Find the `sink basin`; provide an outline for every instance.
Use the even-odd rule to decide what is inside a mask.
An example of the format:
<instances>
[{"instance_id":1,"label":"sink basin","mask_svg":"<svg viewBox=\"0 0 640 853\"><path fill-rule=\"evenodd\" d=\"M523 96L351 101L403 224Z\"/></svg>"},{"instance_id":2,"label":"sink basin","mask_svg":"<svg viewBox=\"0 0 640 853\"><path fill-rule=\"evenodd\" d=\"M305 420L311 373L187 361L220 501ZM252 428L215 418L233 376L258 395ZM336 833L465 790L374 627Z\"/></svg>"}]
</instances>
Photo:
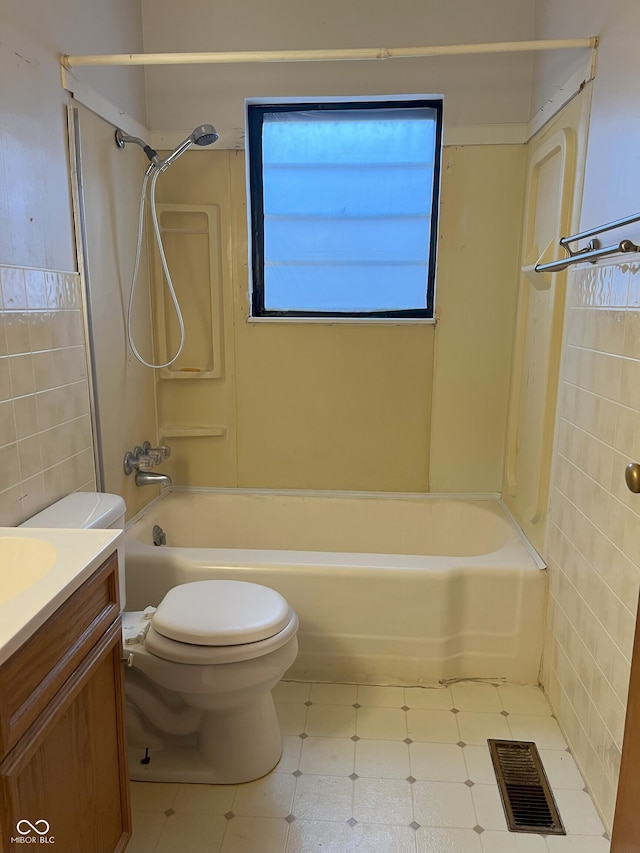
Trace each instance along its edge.
<instances>
[{"instance_id":1,"label":"sink basin","mask_svg":"<svg viewBox=\"0 0 640 853\"><path fill-rule=\"evenodd\" d=\"M57 551L53 545L39 538L22 536L2 536L0 540L0 605L20 594L34 585L50 571L56 563Z\"/></svg>"}]
</instances>

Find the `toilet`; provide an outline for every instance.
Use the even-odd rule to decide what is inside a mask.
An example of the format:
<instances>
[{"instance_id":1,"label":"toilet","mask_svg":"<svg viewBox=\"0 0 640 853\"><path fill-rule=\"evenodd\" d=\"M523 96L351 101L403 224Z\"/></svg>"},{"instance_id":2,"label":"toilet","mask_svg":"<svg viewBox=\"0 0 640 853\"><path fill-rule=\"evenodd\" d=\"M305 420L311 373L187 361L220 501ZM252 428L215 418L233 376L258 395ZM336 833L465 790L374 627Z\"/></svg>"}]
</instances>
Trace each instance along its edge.
<instances>
[{"instance_id":1,"label":"toilet","mask_svg":"<svg viewBox=\"0 0 640 853\"><path fill-rule=\"evenodd\" d=\"M122 613L125 668L126 713L130 779L134 780L233 784L255 780L269 772L281 758L282 743L271 691L297 657L298 617L279 592L259 584L228 580L205 580L181 584L169 590L159 605L137 612L125 612L125 568L123 548L118 549L120 602ZM124 528L125 504L120 496L89 492L69 495L23 523L22 527Z\"/></svg>"}]
</instances>

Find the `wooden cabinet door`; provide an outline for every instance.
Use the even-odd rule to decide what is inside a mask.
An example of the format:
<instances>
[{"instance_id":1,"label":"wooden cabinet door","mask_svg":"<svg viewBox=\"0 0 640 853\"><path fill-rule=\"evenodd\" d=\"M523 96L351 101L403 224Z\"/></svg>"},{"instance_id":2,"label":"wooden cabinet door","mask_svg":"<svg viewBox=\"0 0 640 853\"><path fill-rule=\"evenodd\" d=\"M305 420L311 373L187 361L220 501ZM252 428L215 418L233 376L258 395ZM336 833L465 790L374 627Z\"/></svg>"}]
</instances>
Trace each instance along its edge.
<instances>
[{"instance_id":1,"label":"wooden cabinet door","mask_svg":"<svg viewBox=\"0 0 640 853\"><path fill-rule=\"evenodd\" d=\"M120 654L121 628L119 618L93 648L26 734L0 763L0 849L6 853L26 849L27 838L39 848L66 853L111 853L123 851L130 836L129 786L126 762L122 676ZM53 839L45 849L46 839Z\"/></svg>"}]
</instances>

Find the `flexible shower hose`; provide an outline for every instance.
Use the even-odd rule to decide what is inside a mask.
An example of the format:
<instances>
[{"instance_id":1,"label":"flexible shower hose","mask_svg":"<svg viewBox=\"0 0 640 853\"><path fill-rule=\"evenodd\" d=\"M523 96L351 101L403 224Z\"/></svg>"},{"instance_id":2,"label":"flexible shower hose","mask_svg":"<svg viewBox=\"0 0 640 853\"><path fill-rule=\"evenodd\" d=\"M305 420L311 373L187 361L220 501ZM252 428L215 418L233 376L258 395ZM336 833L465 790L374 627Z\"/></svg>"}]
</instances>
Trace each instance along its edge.
<instances>
[{"instance_id":1,"label":"flexible shower hose","mask_svg":"<svg viewBox=\"0 0 640 853\"><path fill-rule=\"evenodd\" d=\"M175 362L182 352L185 340L184 320L171 278L163 246L157 217L155 197L155 185L161 170L151 165L145 173L141 189L138 223L138 229L136 253L127 314L127 334L130 347L138 361L145 366L154 369L159 369L168 367ZM165 362L157 364L151 363L145 360L140 353L134 341L132 327L133 303L140 263L144 223L144 213L147 185L150 175L152 175L150 189L150 206L156 240L168 289L174 306L180 331L180 341L177 351L173 357Z\"/></svg>"}]
</instances>

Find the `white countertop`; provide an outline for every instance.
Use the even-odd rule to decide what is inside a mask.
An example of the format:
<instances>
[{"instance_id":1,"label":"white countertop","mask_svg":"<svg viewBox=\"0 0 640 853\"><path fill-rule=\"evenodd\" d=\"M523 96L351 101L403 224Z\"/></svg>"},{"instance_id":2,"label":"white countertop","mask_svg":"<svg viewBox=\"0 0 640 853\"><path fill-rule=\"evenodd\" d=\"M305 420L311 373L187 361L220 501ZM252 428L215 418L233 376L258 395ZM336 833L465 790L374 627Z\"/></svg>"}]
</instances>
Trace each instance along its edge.
<instances>
[{"instance_id":1,"label":"white countertop","mask_svg":"<svg viewBox=\"0 0 640 853\"><path fill-rule=\"evenodd\" d=\"M56 549L51 568L40 578L27 588L3 602L0 594L0 664L7 660L90 576L120 544L123 531L116 529L57 529L0 527L0 538L20 537L41 540ZM3 585L3 572L20 572L20 566L10 565L0 557L0 593Z\"/></svg>"}]
</instances>

